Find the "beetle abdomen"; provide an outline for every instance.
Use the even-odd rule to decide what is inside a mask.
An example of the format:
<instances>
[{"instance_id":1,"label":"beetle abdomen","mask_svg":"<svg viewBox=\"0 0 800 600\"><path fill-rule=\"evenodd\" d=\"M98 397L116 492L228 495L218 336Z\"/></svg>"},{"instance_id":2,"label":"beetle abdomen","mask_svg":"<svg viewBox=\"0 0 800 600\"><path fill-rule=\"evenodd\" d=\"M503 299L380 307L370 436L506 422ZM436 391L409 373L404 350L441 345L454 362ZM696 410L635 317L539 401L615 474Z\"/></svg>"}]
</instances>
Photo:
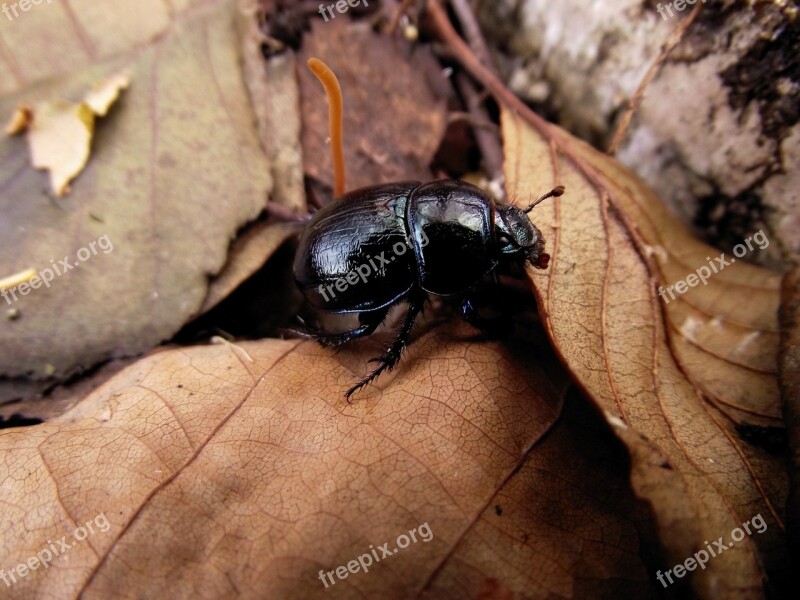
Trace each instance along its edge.
<instances>
[{"instance_id":1,"label":"beetle abdomen","mask_svg":"<svg viewBox=\"0 0 800 600\"><path fill-rule=\"evenodd\" d=\"M295 279L309 302L318 309L335 312L359 312L378 309L391 303L409 290L415 278L414 253L409 247L405 223L406 202L411 192L419 186L419 182L401 182L364 188L347 193L317 212L307 226L301 238L294 265Z\"/></svg>"},{"instance_id":2,"label":"beetle abdomen","mask_svg":"<svg viewBox=\"0 0 800 600\"><path fill-rule=\"evenodd\" d=\"M419 282L425 291L440 295L449 295L463 292L476 284L497 265L493 219L493 203L479 188L460 181L433 181L414 190L406 206L406 221L416 254Z\"/></svg>"}]
</instances>

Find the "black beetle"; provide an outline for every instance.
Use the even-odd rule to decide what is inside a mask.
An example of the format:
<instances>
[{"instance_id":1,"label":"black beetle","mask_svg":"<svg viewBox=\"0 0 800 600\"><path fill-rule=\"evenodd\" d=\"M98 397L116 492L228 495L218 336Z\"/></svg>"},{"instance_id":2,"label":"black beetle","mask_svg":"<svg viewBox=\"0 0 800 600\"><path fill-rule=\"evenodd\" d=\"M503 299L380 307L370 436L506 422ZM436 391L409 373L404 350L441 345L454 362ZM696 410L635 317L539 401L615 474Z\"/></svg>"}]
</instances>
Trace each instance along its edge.
<instances>
[{"instance_id":1,"label":"black beetle","mask_svg":"<svg viewBox=\"0 0 800 600\"><path fill-rule=\"evenodd\" d=\"M458 297L464 319L477 327L488 325L477 313L470 297L476 285L502 263L530 263L541 270L547 267L549 256L545 253L543 235L530 221L526 213L545 198L561 196L565 188L559 186L523 210L511 205L497 205L478 187L456 180L441 180L428 183L402 182L371 186L344 194L344 166L342 144L342 98L338 82L332 71L319 59L311 58L307 64L325 87L330 107L329 117L337 199L314 214L302 235L294 264L294 276L306 299L314 308L334 313L358 313L360 326L353 330L334 334L321 331L309 331L323 346L338 346L353 339L371 334L383 321L394 304L407 299L409 308L400 332L385 354L373 361L380 363L375 370L346 392L346 398L398 363L427 294Z\"/></svg>"},{"instance_id":2,"label":"black beetle","mask_svg":"<svg viewBox=\"0 0 800 600\"><path fill-rule=\"evenodd\" d=\"M526 213L544 198L561 195L563 188L558 187L525 210L509 205L496 205L482 190L470 184L455 180L442 180L428 183L404 182L372 186L349 192L315 213L302 235L294 264L295 278L306 299L317 309L337 313L359 313L360 326L350 331L334 334L313 332L322 345L335 346L372 333L384 319L392 305L407 298L409 308L400 332L373 372L347 391L346 398L397 363L427 294L460 297L462 313L467 321L477 326L483 325L470 299L469 292L502 262L522 263L527 260L537 268L546 269L549 257L544 251L544 240L541 233L530 221Z\"/></svg>"}]
</instances>

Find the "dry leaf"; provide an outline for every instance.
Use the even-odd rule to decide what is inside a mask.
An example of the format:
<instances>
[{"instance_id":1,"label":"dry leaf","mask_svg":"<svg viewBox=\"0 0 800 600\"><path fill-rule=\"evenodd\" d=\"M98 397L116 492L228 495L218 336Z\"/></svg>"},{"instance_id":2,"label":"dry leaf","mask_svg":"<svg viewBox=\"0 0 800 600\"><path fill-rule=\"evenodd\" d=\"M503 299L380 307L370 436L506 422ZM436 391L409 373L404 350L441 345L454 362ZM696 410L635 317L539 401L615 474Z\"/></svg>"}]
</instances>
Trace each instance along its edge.
<instances>
[{"instance_id":1,"label":"dry leaf","mask_svg":"<svg viewBox=\"0 0 800 600\"><path fill-rule=\"evenodd\" d=\"M49 2L36 6L14 21L12 26L4 27L1 35L4 51L0 60L0 94L10 94L27 88L35 82L67 75L86 67L139 48L166 32L174 19L180 19L191 6L209 4L203 0L105 0L101 2L94 0L71 0L67 2Z\"/></svg>"},{"instance_id":2,"label":"dry leaf","mask_svg":"<svg viewBox=\"0 0 800 600\"><path fill-rule=\"evenodd\" d=\"M428 180L431 176L429 166L445 132L445 101L437 97L422 73L431 73L430 79L441 76L441 70L427 47L417 47L409 58L393 40L342 18L328 23L313 21L311 32L304 37L302 48L298 55L298 73L302 103L304 172L331 185L333 171L328 138L328 105L319 82L305 65L308 58L315 56L324 60L338 76L344 97L344 149L347 168L347 189L355 189L380 182L407 180Z\"/></svg>"},{"instance_id":3,"label":"dry leaf","mask_svg":"<svg viewBox=\"0 0 800 600\"><path fill-rule=\"evenodd\" d=\"M26 131L32 121L33 115L33 109L27 105L20 105L15 110L8 122L5 131L7 135L16 135Z\"/></svg>"},{"instance_id":4,"label":"dry leaf","mask_svg":"<svg viewBox=\"0 0 800 600\"><path fill-rule=\"evenodd\" d=\"M160 352L123 371L62 417L40 426L0 433L0 479L6 504L1 541L6 572L71 532L91 521L96 531L43 569L33 570L7 590L10 597L107 598L111 597L296 598L403 597L468 598L490 578L520 595L582 597L588 594L655 596L654 585L639 555L640 543L648 544L649 515L628 489L624 453L586 403L571 394L563 415L562 402L571 386L539 328L534 338L506 343L468 341L475 332L465 326L440 328L416 341L400 367L350 406L341 396L374 347L337 355L310 342L260 341L238 346L253 362L226 344ZM325 589L318 575L361 556L425 523L433 536Z\"/></svg>"},{"instance_id":5,"label":"dry leaf","mask_svg":"<svg viewBox=\"0 0 800 600\"><path fill-rule=\"evenodd\" d=\"M228 261L222 271L211 281L208 294L200 311L201 315L208 312L226 298L240 285L265 265L267 261L276 251L283 244L291 237L297 234L301 227L295 223L258 223L235 240L230 249L228 256Z\"/></svg>"},{"instance_id":6,"label":"dry leaf","mask_svg":"<svg viewBox=\"0 0 800 600\"><path fill-rule=\"evenodd\" d=\"M52 191L56 196L63 196L69 193L69 182L84 169L89 157L91 140L94 130L94 112L84 103L74 104L62 101L38 106L34 109L34 120L29 127L28 138L32 164L35 168L49 171Z\"/></svg>"},{"instance_id":7,"label":"dry leaf","mask_svg":"<svg viewBox=\"0 0 800 600\"><path fill-rule=\"evenodd\" d=\"M219 272L225 263L230 242L237 230L262 212L270 189L269 167L253 127L254 118L241 73L234 21L234 1L212 1L175 19L168 32L152 44L66 78L46 82L0 102L0 114L8 114L24 100L36 104L52 98L80 98L93 82L104 80L128 66L134 83L108 117L99 122L91 161L74 185L68 208L55 205L43 187L42 175L29 167L24 140L17 138L0 139L0 177L4 191L0 198L0 273L12 273L31 266L41 272L65 259L74 266L50 283L13 302L21 317L0 323L0 353L4 376L62 377L115 356L136 355L171 337L200 310L206 296L209 276ZM96 252L80 263L77 253L94 243ZM97 250L97 241L105 235L113 251Z\"/></svg>"},{"instance_id":8,"label":"dry leaf","mask_svg":"<svg viewBox=\"0 0 800 600\"><path fill-rule=\"evenodd\" d=\"M277 203L300 215L308 213L305 194L301 137L302 124L300 110L299 89L294 51L288 48L281 54L265 59L262 48L265 38L256 15L261 11L262 0L238 0L237 25L242 47L244 75L258 123L259 137L270 161L274 185L272 199Z\"/></svg>"},{"instance_id":9,"label":"dry leaf","mask_svg":"<svg viewBox=\"0 0 800 600\"><path fill-rule=\"evenodd\" d=\"M702 597L760 597L767 572L779 572L787 566L782 519L787 479L781 459L742 440L734 427L744 421L781 426L775 371L779 276L738 261L665 305L656 287L672 285L707 264L706 257L721 254L693 239L639 179L609 158L556 128L548 128L552 141L545 140L520 118L506 109L502 119L509 190L526 199L558 183L566 186L566 193L559 201L537 208L530 217L543 230L552 258L550 270L530 273L550 337L572 374L603 410L634 456L632 481L637 492L653 504L670 564L684 561L710 540L716 540L759 513L769 523L766 533L746 538L692 574L695 591Z\"/></svg>"},{"instance_id":10,"label":"dry leaf","mask_svg":"<svg viewBox=\"0 0 800 600\"><path fill-rule=\"evenodd\" d=\"M69 191L69 184L85 167L89 158L91 142L94 131L95 116L105 116L123 88L127 88L130 82L130 74L119 73L96 85L77 103L58 100L41 103L32 107L24 103L16 108L5 131L10 135L15 135L27 130L32 164L35 168L50 171L51 188L56 196L65 196Z\"/></svg>"},{"instance_id":11,"label":"dry leaf","mask_svg":"<svg viewBox=\"0 0 800 600\"><path fill-rule=\"evenodd\" d=\"M780 314L781 335L779 372L781 393L787 430L787 445L789 457L787 461L790 483L790 492L787 502L787 530L792 557L796 562L800 556L800 266L795 266L784 278L782 288L782 298Z\"/></svg>"},{"instance_id":12,"label":"dry leaf","mask_svg":"<svg viewBox=\"0 0 800 600\"><path fill-rule=\"evenodd\" d=\"M92 111L96 116L105 116L110 108L118 98L121 91L128 88L130 84L130 73L127 71L117 74L104 81L97 84L84 97L83 101Z\"/></svg>"}]
</instances>

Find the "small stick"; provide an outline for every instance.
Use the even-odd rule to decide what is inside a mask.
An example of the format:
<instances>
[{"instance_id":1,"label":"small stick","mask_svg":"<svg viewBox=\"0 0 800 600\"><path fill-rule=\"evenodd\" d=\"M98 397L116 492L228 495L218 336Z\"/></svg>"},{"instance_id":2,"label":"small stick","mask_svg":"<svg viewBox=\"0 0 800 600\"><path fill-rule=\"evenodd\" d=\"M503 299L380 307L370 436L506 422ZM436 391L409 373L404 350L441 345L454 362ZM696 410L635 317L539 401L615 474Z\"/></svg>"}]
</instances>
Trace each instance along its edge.
<instances>
[{"instance_id":1,"label":"small stick","mask_svg":"<svg viewBox=\"0 0 800 600\"><path fill-rule=\"evenodd\" d=\"M484 159L484 165L489 178L493 181L503 181L503 156L502 147L498 130L491 131L477 127L473 124L473 132ZM468 110L474 121L481 122L491 122L488 112L482 104L477 90L470 79L460 72L455 78L455 82L464 99Z\"/></svg>"},{"instance_id":2,"label":"small stick","mask_svg":"<svg viewBox=\"0 0 800 600\"><path fill-rule=\"evenodd\" d=\"M499 134L500 129L498 125L490 120L479 118L467 112L461 111L451 111L447 116L447 120L448 124L459 122L464 122L470 125L470 126L488 130Z\"/></svg>"},{"instance_id":3,"label":"small stick","mask_svg":"<svg viewBox=\"0 0 800 600\"><path fill-rule=\"evenodd\" d=\"M330 141L334 172L334 197L340 197L345 192L345 165L343 143L343 99L340 85L336 76L326 63L316 58L310 58L307 62L308 66L324 87L329 105L329 121Z\"/></svg>"},{"instance_id":4,"label":"small stick","mask_svg":"<svg viewBox=\"0 0 800 600\"><path fill-rule=\"evenodd\" d=\"M491 70L494 67L492 58L487 45L481 31L476 17L468 0L451 0L451 4L462 26L466 38L473 52L484 65Z\"/></svg>"}]
</instances>

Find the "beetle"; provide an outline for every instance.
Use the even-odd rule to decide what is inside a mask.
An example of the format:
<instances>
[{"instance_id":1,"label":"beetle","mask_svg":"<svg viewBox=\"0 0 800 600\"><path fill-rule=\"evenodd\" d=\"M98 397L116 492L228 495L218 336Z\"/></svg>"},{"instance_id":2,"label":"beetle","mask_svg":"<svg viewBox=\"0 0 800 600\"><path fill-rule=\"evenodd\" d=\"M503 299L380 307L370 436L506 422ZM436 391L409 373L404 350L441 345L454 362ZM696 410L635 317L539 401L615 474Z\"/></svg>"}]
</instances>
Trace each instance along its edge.
<instances>
[{"instance_id":1,"label":"beetle","mask_svg":"<svg viewBox=\"0 0 800 600\"><path fill-rule=\"evenodd\" d=\"M332 334L318 331L313 334L323 346L338 346L356 338L369 335L382 323L391 307L403 300L408 300L409 306L402 328L389 349L377 360L380 364L373 372L347 391L346 398L397 363L427 294L460 297L462 315L473 325L480 326L484 323L475 310L469 292L502 262L518 264L526 260L539 269L546 269L550 256L544 252L544 239L539 229L531 223L526 214L536 203L524 210L511 205L497 205L478 187L456 180L440 180L427 183L403 182L371 186L347 193L316 212L301 236L294 264L295 279L305 298L316 309L334 313L359 313L360 326L350 331ZM560 195L564 188L557 188L539 200Z\"/></svg>"},{"instance_id":2,"label":"beetle","mask_svg":"<svg viewBox=\"0 0 800 600\"><path fill-rule=\"evenodd\" d=\"M337 347L354 339L372 334L385 319L391 307L403 301L409 302L403 325L390 347L376 360L379 366L345 393L346 398L397 364L428 294L458 298L464 320L478 327L486 325L475 309L471 295L476 286L500 265L529 263L539 269L546 269L549 259L541 231L526 216L540 201L563 194L565 188L558 186L523 210L513 205L497 204L481 189L466 182L449 179L422 183L414 181L380 184L338 194L336 199L315 213L302 233L294 263L294 277L306 300L316 309L332 313L358 313L360 327L336 334L309 328L308 333L324 346ZM331 135L336 173L336 192L343 191L343 162L337 165L336 148L341 139L341 96L335 97L338 85L332 71L318 59L309 59L309 65L325 86L331 108Z\"/></svg>"}]
</instances>

